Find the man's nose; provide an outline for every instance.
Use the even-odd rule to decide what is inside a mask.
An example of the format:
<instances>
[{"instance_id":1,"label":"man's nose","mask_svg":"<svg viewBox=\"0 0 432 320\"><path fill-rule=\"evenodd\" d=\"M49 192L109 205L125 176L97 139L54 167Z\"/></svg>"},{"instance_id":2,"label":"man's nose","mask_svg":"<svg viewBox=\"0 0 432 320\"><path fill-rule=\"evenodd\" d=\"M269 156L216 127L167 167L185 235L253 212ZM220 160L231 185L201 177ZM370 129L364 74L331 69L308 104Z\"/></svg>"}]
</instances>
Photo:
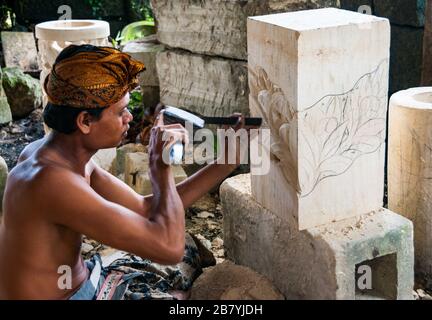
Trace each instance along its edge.
<instances>
[{"instance_id":1,"label":"man's nose","mask_svg":"<svg viewBox=\"0 0 432 320\"><path fill-rule=\"evenodd\" d=\"M132 121L133 120L133 116L129 110L127 110L126 119L126 123L128 123Z\"/></svg>"}]
</instances>

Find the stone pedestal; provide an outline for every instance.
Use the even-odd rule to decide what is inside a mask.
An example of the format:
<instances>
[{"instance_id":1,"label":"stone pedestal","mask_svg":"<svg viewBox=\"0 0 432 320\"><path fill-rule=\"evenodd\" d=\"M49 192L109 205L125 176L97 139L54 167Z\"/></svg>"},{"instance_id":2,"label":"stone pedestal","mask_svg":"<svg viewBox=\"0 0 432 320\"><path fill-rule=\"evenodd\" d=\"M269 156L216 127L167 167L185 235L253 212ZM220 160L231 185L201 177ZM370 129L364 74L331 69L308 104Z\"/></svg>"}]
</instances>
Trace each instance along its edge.
<instances>
[{"instance_id":1,"label":"stone pedestal","mask_svg":"<svg viewBox=\"0 0 432 320\"><path fill-rule=\"evenodd\" d=\"M339 222L300 231L296 228L294 219L282 219L270 211L262 207L252 196L249 174L226 180L220 188L224 219L224 242L227 258L238 264L247 266L269 278L284 295L289 299L413 299L413 236L412 223L407 219L384 209L378 210L358 218L350 218ZM358 284L363 284L362 276L368 275L364 270L370 270L372 289L361 291Z\"/></svg>"},{"instance_id":2,"label":"stone pedestal","mask_svg":"<svg viewBox=\"0 0 432 320\"><path fill-rule=\"evenodd\" d=\"M432 183L431 179L432 173L432 134L430 127L432 120L432 86L401 91L393 95L390 101L389 122L388 169L388 197L389 209L399 213L413 221L414 225L415 260L416 273L421 277L432 280L432 203L430 198L432 193Z\"/></svg>"}]
</instances>

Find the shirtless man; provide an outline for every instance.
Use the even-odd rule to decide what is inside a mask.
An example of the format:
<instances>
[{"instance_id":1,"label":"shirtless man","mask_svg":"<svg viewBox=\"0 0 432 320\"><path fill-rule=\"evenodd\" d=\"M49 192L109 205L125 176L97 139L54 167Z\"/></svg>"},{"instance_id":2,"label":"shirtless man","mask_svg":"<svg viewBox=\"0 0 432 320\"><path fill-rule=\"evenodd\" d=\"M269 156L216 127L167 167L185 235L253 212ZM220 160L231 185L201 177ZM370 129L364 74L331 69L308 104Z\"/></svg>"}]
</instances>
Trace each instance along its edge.
<instances>
[{"instance_id":1,"label":"shirtless man","mask_svg":"<svg viewBox=\"0 0 432 320\"><path fill-rule=\"evenodd\" d=\"M67 299L75 293L90 275L80 253L83 234L102 243L162 264L176 264L182 259L185 245L185 227L184 210L228 176L238 165L210 164L176 187L171 167L162 161L162 149L179 140L187 141L187 132L179 125L163 125L163 116L160 116L151 134L149 149L149 170L154 195L144 197L133 191L130 187L98 166L91 158L100 149L118 146L127 133L132 116L128 110L129 93L123 89L136 81L136 74L143 70L143 65L124 54L111 49L107 52L92 46L71 46L59 56L45 85L52 109L63 103L59 93L62 89L69 103L80 112L73 120L73 132L65 133L54 130L44 138L31 144L22 152L17 165L9 174L4 197L3 221L0 225L0 299ZM70 266L72 271L72 289L62 289L58 288L58 268L63 265ZM94 80L103 83L115 83L116 92L98 91L101 86L94 85ZM98 116L87 109L81 109L83 101L89 107L106 106ZM77 83L82 78L97 73L97 78L85 79L87 86L80 87ZM168 141L162 139L164 132L173 138ZM92 71L85 70L75 71L87 64ZM111 68L105 67L108 60ZM115 74L105 74L114 70ZM240 123L236 129L244 126Z\"/></svg>"}]
</instances>

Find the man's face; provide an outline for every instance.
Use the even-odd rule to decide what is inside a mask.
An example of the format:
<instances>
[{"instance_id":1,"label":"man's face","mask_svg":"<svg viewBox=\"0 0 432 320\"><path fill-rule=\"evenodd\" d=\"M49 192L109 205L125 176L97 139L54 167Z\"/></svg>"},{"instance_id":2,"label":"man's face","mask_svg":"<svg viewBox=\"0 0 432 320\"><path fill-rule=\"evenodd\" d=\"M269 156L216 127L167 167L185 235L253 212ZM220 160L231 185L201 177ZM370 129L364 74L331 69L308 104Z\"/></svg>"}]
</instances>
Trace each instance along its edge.
<instances>
[{"instance_id":1,"label":"man's face","mask_svg":"<svg viewBox=\"0 0 432 320\"><path fill-rule=\"evenodd\" d=\"M92 146L98 149L110 148L118 146L126 136L129 128L129 123L133 118L127 107L129 102L129 92L123 98L103 111L99 120L92 123L90 137L92 142Z\"/></svg>"}]
</instances>

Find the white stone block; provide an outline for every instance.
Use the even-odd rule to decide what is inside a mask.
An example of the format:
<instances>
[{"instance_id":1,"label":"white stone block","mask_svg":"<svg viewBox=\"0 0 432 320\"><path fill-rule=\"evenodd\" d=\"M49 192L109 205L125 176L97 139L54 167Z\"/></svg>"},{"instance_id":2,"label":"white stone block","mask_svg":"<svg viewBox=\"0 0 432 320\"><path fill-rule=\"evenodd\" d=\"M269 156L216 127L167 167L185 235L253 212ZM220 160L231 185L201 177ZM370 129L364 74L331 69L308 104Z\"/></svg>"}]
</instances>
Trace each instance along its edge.
<instances>
[{"instance_id":1,"label":"white stone block","mask_svg":"<svg viewBox=\"0 0 432 320\"><path fill-rule=\"evenodd\" d=\"M111 173L115 173L116 148L110 148L106 149L100 149L92 158L101 168Z\"/></svg>"},{"instance_id":2,"label":"white stone block","mask_svg":"<svg viewBox=\"0 0 432 320\"><path fill-rule=\"evenodd\" d=\"M137 174L136 179L136 183L133 187L135 191L143 195L148 195L153 193L152 188L151 181L149 176L148 171L142 171ZM181 166L173 166L172 169L174 177L175 183L177 184L187 179L187 176L185 172Z\"/></svg>"},{"instance_id":3,"label":"white stone block","mask_svg":"<svg viewBox=\"0 0 432 320\"><path fill-rule=\"evenodd\" d=\"M390 27L387 19L331 8L287 13L248 18L248 37L250 108L252 115L264 117L266 126L271 129L271 152L273 160L270 174L266 176L252 176L252 191L255 198L273 212L282 217L290 212L296 217L300 230L373 211L381 207L383 202L385 141L390 37Z\"/></svg>"},{"instance_id":4,"label":"white stone block","mask_svg":"<svg viewBox=\"0 0 432 320\"><path fill-rule=\"evenodd\" d=\"M147 195L152 193L152 189L151 182L149 176L149 158L147 153L141 152L136 152L132 153L125 153L125 170L124 181L137 192L143 195ZM181 166L172 166L172 170L176 184L179 183L187 178L187 176L185 172Z\"/></svg>"},{"instance_id":5,"label":"white stone block","mask_svg":"<svg viewBox=\"0 0 432 320\"><path fill-rule=\"evenodd\" d=\"M125 176L124 180L126 184L127 184L133 188L136 184L137 175L143 171L147 171L149 162L148 154L143 152L136 152L132 153L125 153L125 167L124 172Z\"/></svg>"}]
</instances>

